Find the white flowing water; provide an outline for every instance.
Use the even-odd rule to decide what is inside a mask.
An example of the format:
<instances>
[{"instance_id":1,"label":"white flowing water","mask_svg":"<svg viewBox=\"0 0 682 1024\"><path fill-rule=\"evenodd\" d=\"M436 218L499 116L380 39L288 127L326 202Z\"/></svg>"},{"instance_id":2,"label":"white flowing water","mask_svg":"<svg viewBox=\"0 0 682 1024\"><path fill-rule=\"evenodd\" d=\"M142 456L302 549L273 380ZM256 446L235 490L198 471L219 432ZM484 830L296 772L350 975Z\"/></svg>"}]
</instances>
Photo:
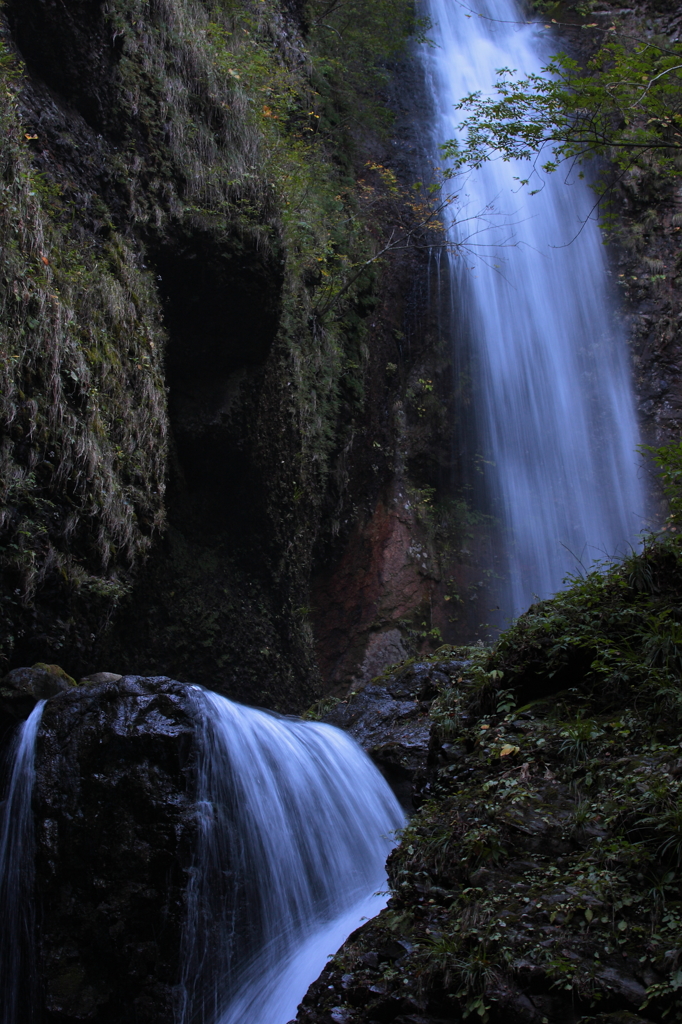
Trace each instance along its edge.
<instances>
[{"instance_id":1,"label":"white flowing water","mask_svg":"<svg viewBox=\"0 0 682 1024\"><path fill-rule=\"evenodd\" d=\"M354 740L331 726L285 718L244 706L196 687L197 716L200 723L197 798L202 809L195 860L190 879L184 961L182 1024L285 1024L295 1016L297 1005L328 959L363 920L375 916L386 903L386 859L404 822L400 807L383 778Z\"/></svg>"},{"instance_id":2,"label":"white flowing water","mask_svg":"<svg viewBox=\"0 0 682 1024\"><path fill-rule=\"evenodd\" d=\"M538 596L545 598L560 589L565 575L599 560L624 555L637 540L645 510L645 497L638 473L638 434L626 344L615 318L607 264L598 225L591 216L596 194L574 172L567 181L565 168L522 187L518 179L529 178L530 163L496 159L452 184L459 197L454 218L447 228L450 242L469 245L476 255L451 256L453 315L461 336L468 336L467 371L471 373L473 421L470 426L477 466L484 471L487 502L500 523L499 542L507 566L497 594L503 621L521 613ZM424 56L436 110L433 159L440 164L437 146L458 136L458 125L466 114L453 107L471 91L491 95L497 69L508 67L520 75L538 71L562 45L541 27L523 25L529 14L512 0L424 0L434 28L428 32L437 45Z\"/></svg>"},{"instance_id":3,"label":"white flowing water","mask_svg":"<svg viewBox=\"0 0 682 1024\"><path fill-rule=\"evenodd\" d=\"M45 701L40 701L18 731L9 753L10 778L0 817L0 1024L24 1024L33 1019L33 995L35 987L34 966L34 908L33 893L34 871L34 833L31 803L35 774L34 763L36 738Z\"/></svg>"}]
</instances>

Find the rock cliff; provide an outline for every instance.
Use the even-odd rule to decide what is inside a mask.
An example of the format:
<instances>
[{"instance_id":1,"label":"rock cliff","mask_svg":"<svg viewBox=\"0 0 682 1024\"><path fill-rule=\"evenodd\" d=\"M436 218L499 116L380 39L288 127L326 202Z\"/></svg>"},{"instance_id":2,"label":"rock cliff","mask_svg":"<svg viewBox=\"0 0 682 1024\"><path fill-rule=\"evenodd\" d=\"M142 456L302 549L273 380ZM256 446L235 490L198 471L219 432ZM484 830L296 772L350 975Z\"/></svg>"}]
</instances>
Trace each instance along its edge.
<instances>
[{"instance_id":1,"label":"rock cliff","mask_svg":"<svg viewBox=\"0 0 682 1024\"><path fill-rule=\"evenodd\" d=\"M265 704L294 707L310 698L319 682L309 621L311 575L324 573L391 484L397 429L394 408L431 345L425 325L424 248L396 246L375 262L390 235L426 238L428 217L408 191L419 158L406 126L397 149L390 142L388 70L415 78L401 52L414 24L405 0L353 5L353 15L275 1L203 4L189 0L50 0L6 3L1 19L2 247L2 610L1 655L4 667L57 659L76 676L108 663L119 671L173 672ZM402 179L386 166L393 157Z\"/></svg>"}]
</instances>

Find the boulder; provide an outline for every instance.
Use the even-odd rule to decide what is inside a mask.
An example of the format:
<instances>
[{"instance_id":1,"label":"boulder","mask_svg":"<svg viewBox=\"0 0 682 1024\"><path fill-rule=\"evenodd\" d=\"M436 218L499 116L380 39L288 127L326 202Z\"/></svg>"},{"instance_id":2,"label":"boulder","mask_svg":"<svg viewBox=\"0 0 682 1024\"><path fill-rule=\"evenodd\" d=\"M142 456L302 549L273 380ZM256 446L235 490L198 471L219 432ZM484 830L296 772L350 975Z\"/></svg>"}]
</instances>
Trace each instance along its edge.
<instances>
[{"instance_id":1,"label":"boulder","mask_svg":"<svg viewBox=\"0 0 682 1024\"><path fill-rule=\"evenodd\" d=\"M91 674L81 678L79 681L79 685L89 685L94 684L116 682L122 678L122 675L103 671Z\"/></svg>"},{"instance_id":2,"label":"boulder","mask_svg":"<svg viewBox=\"0 0 682 1024\"><path fill-rule=\"evenodd\" d=\"M97 1024L165 1024L176 1018L185 897L196 819L192 793L195 724L190 710L189 687L166 678L126 677L79 687L66 687L47 700L37 741L34 803L36 818L36 887L39 919L38 968L45 999L42 1020L47 1024L87 1021Z\"/></svg>"},{"instance_id":3,"label":"boulder","mask_svg":"<svg viewBox=\"0 0 682 1024\"><path fill-rule=\"evenodd\" d=\"M39 700L46 700L77 685L75 680L64 671L60 666L42 663L37 663L31 667L19 667L8 672L0 684L0 737L4 736L20 722L27 718Z\"/></svg>"},{"instance_id":4,"label":"boulder","mask_svg":"<svg viewBox=\"0 0 682 1024\"><path fill-rule=\"evenodd\" d=\"M432 722L429 715L430 702L451 677L456 677L469 661L439 660L410 661L403 667L378 677L355 690L321 716L323 721L348 731L373 759L391 786L406 811L411 812L419 798L428 760Z\"/></svg>"}]
</instances>

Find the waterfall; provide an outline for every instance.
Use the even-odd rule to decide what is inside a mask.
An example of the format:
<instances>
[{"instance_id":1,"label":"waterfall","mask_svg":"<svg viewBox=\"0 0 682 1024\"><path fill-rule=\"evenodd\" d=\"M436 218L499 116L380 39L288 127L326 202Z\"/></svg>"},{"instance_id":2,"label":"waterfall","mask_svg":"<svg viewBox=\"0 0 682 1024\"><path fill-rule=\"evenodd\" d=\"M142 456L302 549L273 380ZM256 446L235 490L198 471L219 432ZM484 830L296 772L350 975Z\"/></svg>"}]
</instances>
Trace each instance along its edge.
<instances>
[{"instance_id":1,"label":"waterfall","mask_svg":"<svg viewBox=\"0 0 682 1024\"><path fill-rule=\"evenodd\" d=\"M10 749L11 775L0 818L0 909L2 924L0 931L0 1024L24 1024L33 1019L35 988L34 959L34 833L31 803L35 774L34 761L36 738L45 701L39 701L28 718L20 727Z\"/></svg>"},{"instance_id":2,"label":"waterfall","mask_svg":"<svg viewBox=\"0 0 682 1024\"><path fill-rule=\"evenodd\" d=\"M499 625L524 611L536 596L545 598L560 589L565 575L600 560L621 556L636 544L646 506L636 452L639 440L625 338L617 323L606 258L598 226L591 215L596 197L587 183L563 167L523 188L518 181L529 177L530 164L496 159L452 183L459 195L453 220L446 227L449 242L475 248L473 257L464 250L447 258L460 372L471 380L471 422L467 425L470 467L475 461L482 487L472 471L470 482L498 523L497 541L505 567L498 587ZM434 159L439 164L437 145L458 136L457 125L465 115L453 106L471 91L490 95L498 68L509 67L520 75L537 72L560 47L543 27L524 25L528 15L512 0L424 0L434 27L428 32L435 44L424 57L435 108Z\"/></svg>"},{"instance_id":3,"label":"waterfall","mask_svg":"<svg viewBox=\"0 0 682 1024\"><path fill-rule=\"evenodd\" d=\"M327 960L364 918L374 916L385 904L385 862L403 822L402 811L379 772L352 739L331 726L291 719L250 708L194 687L199 740L198 786L199 830L195 860L190 874L187 923L184 939L182 1024L286 1024L295 1014L298 1003Z\"/></svg>"}]
</instances>

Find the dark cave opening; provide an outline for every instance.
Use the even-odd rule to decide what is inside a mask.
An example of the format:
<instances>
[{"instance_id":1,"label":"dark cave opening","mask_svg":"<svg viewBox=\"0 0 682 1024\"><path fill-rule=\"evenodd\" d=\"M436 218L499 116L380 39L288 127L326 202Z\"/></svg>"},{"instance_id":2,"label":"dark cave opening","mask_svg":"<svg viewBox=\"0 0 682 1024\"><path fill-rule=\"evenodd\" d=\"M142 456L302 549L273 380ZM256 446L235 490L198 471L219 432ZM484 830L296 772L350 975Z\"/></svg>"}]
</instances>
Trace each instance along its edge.
<instances>
[{"instance_id":1,"label":"dark cave opening","mask_svg":"<svg viewBox=\"0 0 682 1024\"><path fill-rule=\"evenodd\" d=\"M212 521L217 529L224 530L231 521L248 533L258 520L262 482L250 454L250 428L265 366L279 325L281 273L275 260L237 240L228 244L208 232L199 231L185 237L171 248L161 246L152 255L163 301L168 338L166 366L176 479L171 479L170 516L174 519L173 498L201 507L204 532Z\"/></svg>"},{"instance_id":2,"label":"dark cave opening","mask_svg":"<svg viewBox=\"0 0 682 1024\"><path fill-rule=\"evenodd\" d=\"M280 319L281 271L277 257L236 235L219 232L211 226L185 224L146 242L146 263L155 270L167 335L166 362L170 428L170 450L167 497L167 530L159 536L135 587L134 597L115 622L106 644L107 663L201 683L238 699L274 703L270 690L278 686L281 666L295 663L296 652L290 652L292 624L284 609L285 597L272 573L280 555L269 515L268 469L259 460L257 434L268 414L263 393Z\"/></svg>"}]
</instances>

